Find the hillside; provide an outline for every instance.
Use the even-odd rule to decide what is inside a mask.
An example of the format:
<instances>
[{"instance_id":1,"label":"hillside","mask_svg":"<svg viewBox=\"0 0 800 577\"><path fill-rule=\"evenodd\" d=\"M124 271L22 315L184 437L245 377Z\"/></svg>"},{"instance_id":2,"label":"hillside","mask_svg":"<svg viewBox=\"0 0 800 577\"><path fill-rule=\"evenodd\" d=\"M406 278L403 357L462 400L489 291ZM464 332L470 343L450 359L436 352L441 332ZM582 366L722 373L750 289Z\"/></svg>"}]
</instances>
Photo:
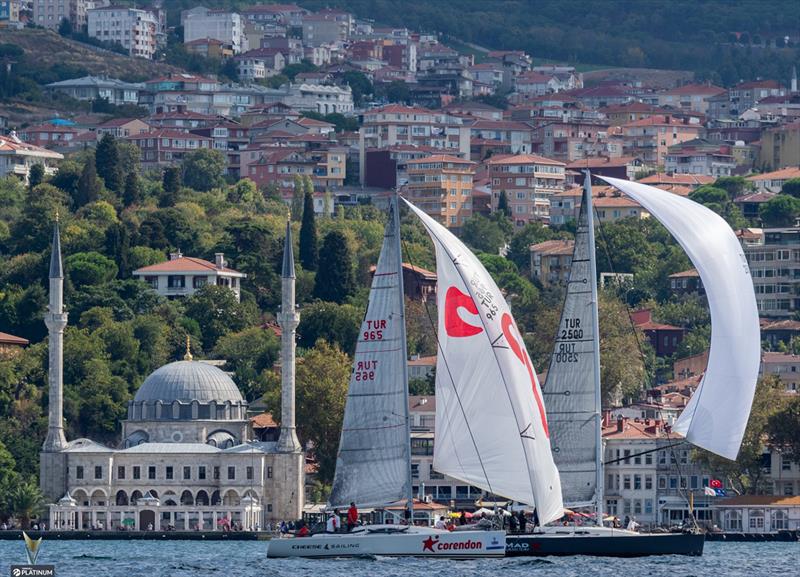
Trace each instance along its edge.
<instances>
[{"instance_id":1,"label":"hillside","mask_svg":"<svg viewBox=\"0 0 800 577\"><path fill-rule=\"evenodd\" d=\"M74 69L75 73L69 76L76 77L84 74L105 75L130 81L140 81L178 69L169 65L136 58L127 57L61 37L54 32L40 29L28 29L20 30L0 29L0 43L16 44L26 52L26 61L35 63L44 70L56 67Z\"/></svg>"}]
</instances>

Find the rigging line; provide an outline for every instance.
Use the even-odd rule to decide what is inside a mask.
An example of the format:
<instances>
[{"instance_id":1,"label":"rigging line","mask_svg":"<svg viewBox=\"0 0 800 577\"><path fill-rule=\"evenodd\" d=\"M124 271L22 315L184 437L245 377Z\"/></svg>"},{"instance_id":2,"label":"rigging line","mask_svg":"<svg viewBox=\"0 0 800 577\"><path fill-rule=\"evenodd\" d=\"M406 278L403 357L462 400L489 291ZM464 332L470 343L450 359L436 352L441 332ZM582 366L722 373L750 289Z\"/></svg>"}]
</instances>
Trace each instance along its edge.
<instances>
[{"instance_id":1,"label":"rigging line","mask_svg":"<svg viewBox=\"0 0 800 577\"><path fill-rule=\"evenodd\" d=\"M423 299L423 303L425 311L432 328L438 351L442 352L441 357L444 363L446 371L450 380L460 410L467 426L468 433L481 467L482 472L490 492L494 493L491 487L491 483L482 460L471 426L465 412L461 398L443 351L444 350L441 344L438 333L438 324L434 322L428 304L427 299ZM405 253L408 257L410 266L415 267L405 241L400 234L400 239ZM458 452L453 444L456 458L462 471L466 471ZM452 427L453 424L447 411L442 410L442 414L447 414L448 422Z\"/></svg>"},{"instance_id":2,"label":"rigging line","mask_svg":"<svg viewBox=\"0 0 800 577\"><path fill-rule=\"evenodd\" d=\"M504 386L511 409L517 423L519 423L519 421L516 408L511 398L509 391L508 384L495 350L495 347L491 346L491 341L486 323L482 315L478 315L483 327L483 331L489 341L491 349L495 358ZM444 245L423 222L423 225L428 229L429 233L454 263L454 267L469 293L471 298L475 298L469 282L465 278L460 268L455 263L455 259ZM523 448L523 454L525 458L525 463L528 471L531 472L531 466L527 452L524 448L524 444L522 444ZM529 479L531 492L535 500L535 490L532 479L529 474ZM534 384L539 386L537 378L534 371ZM541 417L546 419L546 414L541 415ZM483 464L481 460L481 465L483 468ZM524 340L522 345L524 348Z\"/></svg>"},{"instance_id":3,"label":"rigging line","mask_svg":"<svg viewBox=\"0 0 800 577\"><path fill-rule=\"evenodd\" d=\"M607 465L612 464L623 461L628 460L635 457L659 451L672 447L683 445L688 443L688 441L679 441L673 444L669 445L665 447L661 447L640 452L632 454L611 460L603 461L602 465Z\"/></svg>"}]
</instances>

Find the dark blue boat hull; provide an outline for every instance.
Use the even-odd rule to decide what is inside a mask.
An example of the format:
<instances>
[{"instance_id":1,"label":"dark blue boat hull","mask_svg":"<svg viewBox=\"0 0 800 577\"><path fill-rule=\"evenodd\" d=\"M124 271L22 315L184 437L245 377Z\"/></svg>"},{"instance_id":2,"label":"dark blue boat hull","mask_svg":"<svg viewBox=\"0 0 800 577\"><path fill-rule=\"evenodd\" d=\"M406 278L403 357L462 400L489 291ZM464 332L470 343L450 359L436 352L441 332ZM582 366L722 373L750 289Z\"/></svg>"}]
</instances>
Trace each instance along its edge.
<instances>
[{"instance_id":1,"label":"dark blue boat hull","mask_svg":"<svg viewBox=\"0 0 800 577\"><path fill-rule=\"evenodd\" d=\"M705 539L703 534L677 533L667 534L643 534L635 536L550 535L538 534L508 535L506 542L506 556L560 556L583 555L610 557L638 557L658 555L679 555L698 556L702 555Z\"/></svg>"}]
</instances>

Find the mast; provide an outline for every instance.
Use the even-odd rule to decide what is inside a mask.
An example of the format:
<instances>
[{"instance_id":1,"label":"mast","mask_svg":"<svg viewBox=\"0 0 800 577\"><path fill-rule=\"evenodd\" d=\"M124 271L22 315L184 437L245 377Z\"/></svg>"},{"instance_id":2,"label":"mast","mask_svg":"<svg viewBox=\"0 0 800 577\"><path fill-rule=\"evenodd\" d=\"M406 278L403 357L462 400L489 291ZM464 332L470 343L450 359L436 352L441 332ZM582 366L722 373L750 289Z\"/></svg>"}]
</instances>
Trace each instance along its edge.
<instances>
[{"instance_id":1,"label":"mast","mask_svg":"<svg viewBox=\"0 0 800 577\"><path fill-rule=\"evenodd\" d=\"M409 523L413 525L413 500L411 454L411 427L409 406L408 365L407 342L405 317L404 281L400 229L400 202L399 191L396 191L392 213L396 247L398 256L398 292L399 296L401 320L400 345L403 355L402 374L404 394L404 415L407 431L407 452L408 456L407 473L407 485L408 489L407 500L407 507L410 514Z\"/></svg>"},{"instance_id":2,"label":"mast","mask_svg":"<svg viewBox=\"0 0 800 577\"><path fill-rule=\"evenodd\" d=\"M590 268L591 301L593 309L593 331L594 361L595 425L596 443L595 466L596 483L595 490L596 521L598 526L603 525L604 485L602 427L602 400L600 374L599 318L594 224L594 216L592 202L591 173L586 169L584 185L584 202L586 202Z\"/></svg>"}]
</instances>

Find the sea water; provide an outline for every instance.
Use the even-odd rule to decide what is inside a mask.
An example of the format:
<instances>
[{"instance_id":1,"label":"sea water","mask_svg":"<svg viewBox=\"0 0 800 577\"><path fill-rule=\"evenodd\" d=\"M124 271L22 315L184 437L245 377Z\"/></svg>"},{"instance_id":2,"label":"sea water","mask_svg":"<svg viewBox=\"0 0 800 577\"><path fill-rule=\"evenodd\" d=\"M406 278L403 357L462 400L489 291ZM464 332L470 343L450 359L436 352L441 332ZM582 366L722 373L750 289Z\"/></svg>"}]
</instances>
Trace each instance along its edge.
<instances>
[{"instance_id":1,"label":"sea water","mask_svg":"<svg viewBox=\"0 0 800 577\"><path fill-rule=\"evenodd\" d=\"M800 543L706 543L703 557L666 556L631 559L585 557L488 559L476 561L393 558L323 560L285 559L266 559L267 543L254 541L205 542L193 541L50 541L44 540L37 563L55 565L57 577L272 577L428 577L435 576L570 577L604 576L615 577L755 577L770 576L793 577L800 575ZM26 562L24 542L0 541L0 577L10 576L9 565Z\"/></svg>"}]
</instances>

